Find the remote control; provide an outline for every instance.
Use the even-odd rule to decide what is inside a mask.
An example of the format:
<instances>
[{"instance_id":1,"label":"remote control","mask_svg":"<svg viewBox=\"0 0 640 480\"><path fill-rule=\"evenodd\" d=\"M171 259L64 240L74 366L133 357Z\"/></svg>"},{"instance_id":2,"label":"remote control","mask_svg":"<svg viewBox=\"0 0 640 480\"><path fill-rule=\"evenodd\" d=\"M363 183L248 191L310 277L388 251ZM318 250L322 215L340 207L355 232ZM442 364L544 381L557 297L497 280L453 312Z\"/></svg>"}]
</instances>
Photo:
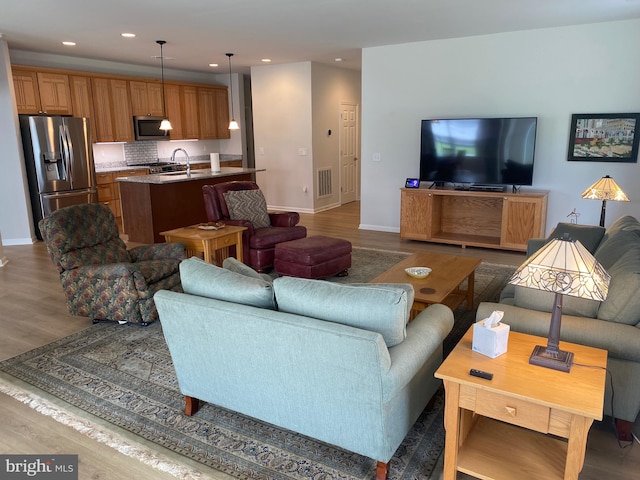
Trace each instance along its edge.
<instances>
[{"instance_id":1,"label":"remote control","mask_svg":"<svg viewBox=\"0 0 640 480\"><path fill-rule=\"evenodd\" d=\"M474 376L485 379L490 380L493 378L493 374L491 373L475 369L471 369L469 373L470 373L471 376Z\"/></svg>"}]
</instances>

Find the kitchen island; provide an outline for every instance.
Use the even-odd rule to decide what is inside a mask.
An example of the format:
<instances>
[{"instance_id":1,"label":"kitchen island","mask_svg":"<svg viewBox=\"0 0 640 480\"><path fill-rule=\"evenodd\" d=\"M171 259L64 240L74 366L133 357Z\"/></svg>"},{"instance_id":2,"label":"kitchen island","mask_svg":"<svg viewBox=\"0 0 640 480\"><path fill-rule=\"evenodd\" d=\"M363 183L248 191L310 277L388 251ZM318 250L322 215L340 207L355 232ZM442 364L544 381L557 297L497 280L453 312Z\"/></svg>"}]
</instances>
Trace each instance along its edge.
<instances>
[{"instance_id":1,"label":"kitchen island","mask_svg":"<svg viewBox=\"0 0 640 480\"><path fill-rule=\"evenodd\" d=\"M160 232L208 221L201 186L237 180L246 180L255 181L255 172L263 170L248 168L222 167L220 172L214 172L209 169L192 170L189 177L185 171L116 178L119 183L122 208L123 229L130 242L149 244L163 242L164 238Z\"/></svg>"}]
</instances>

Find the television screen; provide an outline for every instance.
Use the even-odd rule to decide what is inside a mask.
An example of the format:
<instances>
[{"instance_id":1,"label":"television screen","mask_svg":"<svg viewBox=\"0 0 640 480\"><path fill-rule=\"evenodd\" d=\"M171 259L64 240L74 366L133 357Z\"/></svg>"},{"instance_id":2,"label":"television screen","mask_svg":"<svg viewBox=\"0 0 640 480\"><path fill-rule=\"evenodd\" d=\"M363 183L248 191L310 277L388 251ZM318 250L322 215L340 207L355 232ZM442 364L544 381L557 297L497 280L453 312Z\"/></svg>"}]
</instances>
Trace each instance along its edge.
<instances>
[{"instance_id":1,"label":"television screen","mask_svg":"<svg viewBox=\"0 0 640 480\"><path fill-rule=\"evenodd\" d=\"M515 118L437 119L422 120L421 132L420 181L444 183L464 183L492 185L532 185L537 121L536 116Z\"/></svg>"}]
</instances>

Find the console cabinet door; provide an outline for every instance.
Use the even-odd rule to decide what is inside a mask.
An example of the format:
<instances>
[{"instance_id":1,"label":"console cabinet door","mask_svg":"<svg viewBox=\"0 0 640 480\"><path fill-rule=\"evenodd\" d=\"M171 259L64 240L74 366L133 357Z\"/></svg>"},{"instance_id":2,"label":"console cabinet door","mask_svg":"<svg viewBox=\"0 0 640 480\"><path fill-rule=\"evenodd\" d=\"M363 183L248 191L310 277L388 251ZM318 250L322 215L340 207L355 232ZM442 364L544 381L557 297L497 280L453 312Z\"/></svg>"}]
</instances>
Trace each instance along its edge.
<instances>
[{"instance_id":1,"label":"console cabinet door","mask_svg":"<svg viewBox=\"0 0 640 480\"><path fill-rule=\"evenodd\" d=\"M501 238L500 245L503 248L519 250L526 250L528 240L532 238L540 238L545 236L546 214L546 196L542 197L529 197L522 195L509 195L504 197L503 203L502 216Z\"/></svg>"},{"instance_id":2,"label":"console cabinet door","mask_svg":"<svg viewBox=\"0 0 640 480\"><path fill-rule=\"evenodd\" d=\"M402 239L423 240L430 240L432 235L432 223L431 219L432 215L433 195L429 192L425 190L415 189L401 189L401 207L400 236Z\"/></svg>"}]
</instances>

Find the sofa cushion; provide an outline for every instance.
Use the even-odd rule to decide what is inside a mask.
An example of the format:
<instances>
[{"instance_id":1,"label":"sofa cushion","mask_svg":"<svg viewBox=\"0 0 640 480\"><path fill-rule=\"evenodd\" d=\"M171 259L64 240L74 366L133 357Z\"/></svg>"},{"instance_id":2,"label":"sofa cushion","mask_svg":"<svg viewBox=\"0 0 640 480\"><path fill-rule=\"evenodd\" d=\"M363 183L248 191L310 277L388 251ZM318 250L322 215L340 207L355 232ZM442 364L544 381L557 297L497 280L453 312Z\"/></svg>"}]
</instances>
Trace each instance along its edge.
<instances>
[{"instance_id":1,"label":"sofa cushion","mask_svg":"<svg viewBox=\"0 0 640 480\"><path fill-rule=\"evenodd\" d=\"M212 298L219 300L275 310L276 308L273 289L271 283L259 278L254 278L207 263L196 257L180 262L180 274L182 286L185 293Z\"/></svg>"},{"instance_id":2,"label":"sofa cushion","mask_svg":"<svg viewBox=\"0 0 640 480\"><path fill-rule=\"evenodd\" d=\"M640 279L640 247L626 251L621 257L608 271L611 277L607 299L602 304L598 312L597 318L604 320L632 325L637 325L640 321Z\"/></svg>"},{"instance_id":3,"label":"sofa cushion","mask_svg":"<svg viewBox=\"0 0 640 480\"><path fill-rule=\"evenodd\" d=\"M231 190L224 193L225 202L229 211L229 215L232 220L249 220L256 229L268 227L271 225L264 196L260 190Z\"/></svg>"},{"instance_id":4,"label":"sofa cushion","mask_svg":"<svg viewBox=\"0 0 640 480\"><path fill-rule=\"evenodd\" d=\"M600 226L582 225L570 223L560 222L555 228L547 240L561 238L567 233L572 240L578 240L590 253L594 252L600 243L605 233L605 228Z\"/></svg>"},{"instance_id":5,"label":"sofa cushion","mask_svg":"<svg viewBox=\"0 0 640 480\"><path fill-rule=\"evenodd\" d=\"M627 231L620 229L613 235L606 234L604 239L595 252L594 256L599 263L607 270L613 266L621 257L627 251L635 246L640 247L640 237L632 231Z\"/></svg>"},{"instance_id":6,"label":"sofa cushion","mask_svg":"<svg viewBox=\"0 0 640 480\"><path fill-rule=\"evenodd\" d=\"M381 334L387 346L391 347L402 342L406 336L406 326L411 305L406 286L398 287L364 284L360 285L340 284L325 281L285 277L281 277L274 280L273 284L279 311L306 316L376 332Z\"/></svg>"},{"instance_id":7,"label":"sofa cushion","mask_svg":"<svg viewBox=\"0 0 640 480\"><path fill-rule=\"evenodd\" d=\"M555 293L535 289L521 286L515 286L513 301L512 305L528 309L546 312L552 312L555 297ZM563 295L562 314L579 316L583 317L596 318L600 307L601 302L596 300L580 298L568 295Z\"/></svg>"}]
</instances>

